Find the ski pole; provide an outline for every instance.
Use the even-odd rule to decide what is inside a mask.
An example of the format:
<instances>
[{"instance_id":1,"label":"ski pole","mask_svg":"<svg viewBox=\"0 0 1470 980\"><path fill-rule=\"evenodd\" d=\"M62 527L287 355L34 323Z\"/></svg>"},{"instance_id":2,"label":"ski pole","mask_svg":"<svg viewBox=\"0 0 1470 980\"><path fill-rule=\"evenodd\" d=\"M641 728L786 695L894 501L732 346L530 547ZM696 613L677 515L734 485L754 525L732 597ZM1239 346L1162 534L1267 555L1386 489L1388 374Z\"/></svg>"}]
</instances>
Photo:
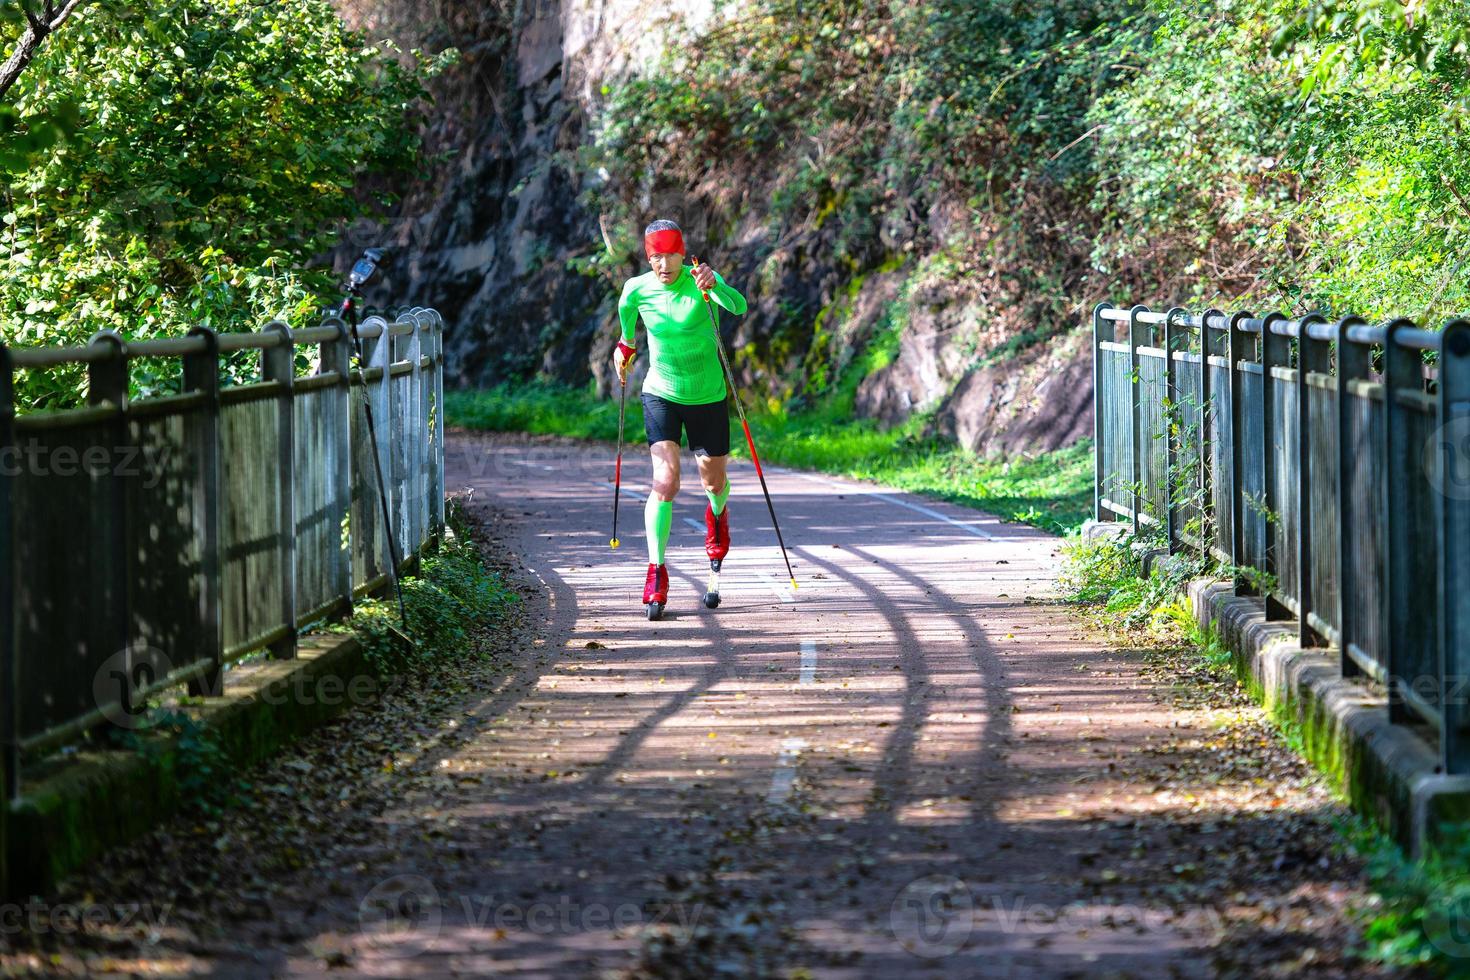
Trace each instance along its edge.
<instances>
[{"instance_id":1,"label":"ski pole","mask_svg":"<svg viewBox=\"0 0 1470 980\"><path fill-rule=\"evenodd\" d=\"M768 509L793 591L798 587L791 567L762 468L724 344L719 332L718 322L708 290L701 290L707 312L716 341L719 357L737 407L737 413L742 426ZM691 256L692 266L697 269L699 263L697 257Z\"/></svg>"},{"instance_id":2,"label":"ski pole","mask_svg":"<svg viewBox=\"0 0 1470 980\"><path fill-rule=\"evenodd\" d=\"M620 544L617 534L618 517L620 494L621 462L621 456L624 437L624 426L626 391L626 377L622 377L621 382L617 451L615 467L615 489L613 515L613 527L610 545L611 549L617 549Z\"/></svg>"},{"instance_id":3,"label":"ski pole","mask_svg":"<svg viewBox=\"0 0 1470 980\"><path fill-rule=\"evenodd\" d=\"M363 406L378 489L387 551L387 568L395 590L402 627L407 630L406 608L396 565L397 550L384 480L369 393L364 387ZM351 334L356 350L359 376L365 378L366 362L361 337L358 330L358 313L356 305L356 291L352 290L344 301L340 313L347 313ZM386 328L380 342L390 343Z\"/></svg>"}]
</instances>

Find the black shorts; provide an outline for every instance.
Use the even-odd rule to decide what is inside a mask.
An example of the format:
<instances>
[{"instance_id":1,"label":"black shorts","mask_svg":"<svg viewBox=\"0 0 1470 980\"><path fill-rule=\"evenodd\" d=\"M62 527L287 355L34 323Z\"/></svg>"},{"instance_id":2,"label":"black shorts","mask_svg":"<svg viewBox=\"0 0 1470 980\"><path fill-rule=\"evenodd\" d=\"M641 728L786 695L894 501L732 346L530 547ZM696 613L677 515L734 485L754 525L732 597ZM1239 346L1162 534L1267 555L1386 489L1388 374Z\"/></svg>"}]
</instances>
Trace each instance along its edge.
<instances>
[{"instance_id":1,"label":"black shorts","mask_svg":"<svg viewBox=\"0 0 1470 980\"><path fill-rule=\"evenodd\" d=\"M680 442L682 433L687 430L689 447L697 455L721 457L728 455L730 446L730 423L726 400L698 405L686 405L677 403L645 392L642 396L646 432L649 445L662 441Z\"/></svg>"}]
</instances>

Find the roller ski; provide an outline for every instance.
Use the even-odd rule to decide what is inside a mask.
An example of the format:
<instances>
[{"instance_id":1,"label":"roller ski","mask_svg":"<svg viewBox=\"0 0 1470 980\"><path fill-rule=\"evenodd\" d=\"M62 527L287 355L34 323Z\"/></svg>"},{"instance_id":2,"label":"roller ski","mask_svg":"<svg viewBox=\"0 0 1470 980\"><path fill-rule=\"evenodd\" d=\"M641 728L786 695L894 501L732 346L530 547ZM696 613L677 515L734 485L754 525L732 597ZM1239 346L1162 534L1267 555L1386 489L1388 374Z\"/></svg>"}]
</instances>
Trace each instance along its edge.
<instances>
[{"instance_id":1,"label":"roller ski","mask_svg":"<svg viewBox=\"0 0 1470 980\"><path fill-rule=\"evenodd\" d=\"M723 560L727 555L730 545L728 508L723 508L718 516L714 514L712 505L707 504L705 518L706 528L705 549L710 562L710 574L703 602L706 608L713 609L720 605L719 578Z\"/></svg>"},{"instance_id":2,"label":"roller ski","mask_svg":"<svg viewBox=\"0 0 1470 980\"><path fill-rule=\"evenodd\" d=\"M646 608L648 620L655 621L661 619L667 603L667 599L669 579L666 565L650 563L643 595L643 602Z\"/></svg>"}]
</instances>

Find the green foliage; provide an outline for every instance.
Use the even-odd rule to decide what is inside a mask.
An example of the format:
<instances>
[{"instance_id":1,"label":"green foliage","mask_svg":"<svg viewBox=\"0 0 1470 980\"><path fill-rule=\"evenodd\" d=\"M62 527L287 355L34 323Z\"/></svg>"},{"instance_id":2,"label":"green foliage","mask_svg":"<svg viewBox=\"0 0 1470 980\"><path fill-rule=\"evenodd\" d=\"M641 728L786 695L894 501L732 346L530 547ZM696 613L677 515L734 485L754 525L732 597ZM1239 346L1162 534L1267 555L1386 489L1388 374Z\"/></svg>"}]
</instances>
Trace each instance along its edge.
<instances>
[{"instance_id":1,"label":"green foliage","mask_svg":"<svg viewBox=\"0 0 1470 980\"><path fill-rule=\"evenodd\" d=\"M1154 542L1127 535L1117 538L1085 541L1079 536L1069 537L1063 545L1064 564L1058 580L1071 601L1098 606L1125 630L1143 630L1154 634L1175 636L1191 646L1205 639L1193 625L1193 616L1181 596L1190 581L1209 572L1207 562L1184 552L1155 558L1146 576L1140 554Z\"/></svg>"},{"instance_id":2,"label":"green foliage","mask_svg":"<svg viewBox=\"0 0 1470 980\"><path fill-rule=\"evenodd\" d=\"M1393 0L1351 0L1306 4L1286 0L1160 0L1158 30L1139 34L1128 81L1094 104L1087 119L1099 132L1097 164L1110 178L1098 183L1092 204L1106 222L1093 261L1109 275L1151 282L1161 267L1179 287L1170 300L1301 312L1313 308L1374 318L1407 314L1432 321L1470 308L1465 264L1470 258L1470 147L1466 133L1470 88L1463 53L1470 17L1463 5L1439 2L1405 5Z\"/></svg>"},{"instance_id":3,"label":"green foliage","mask_svg":"<svg viewBox=\"0 0 1470 980\"><path fill-rule=\"evenodd\" d=\"M1140 574L1141 566L1137 556L1125 541L1106 540L1084 541L1079 535L1068 539L1063 548L1064 562L1059 578L1059 583L1071 601L1085 603L1107 603L1125 587L1130 587Z\"/></svg>"},{"instance_id":4,"label":"green foliage","mask_svg":"<svg viewBox=\"0 0 1470 980\"><path fill-rule=\"evenodd\" d=\"M362 644L368 660L381 678L418 673L434 665L479 653L479 634L484 628L498 621L519 598L499 576L485 569L465 518L452 512L447 533L437 552L423 557L421 574L404 577L401 583L407 615L406 632L414 642L409 650L394 642L389 627L398 627L399 609L394 595L357 602L351 621L328 628L333 632L353 632Z\"/></svg>"},{"instance_id":5,"label":"green foliage","mask_svg":"<svg viewBox=\"0 0 1470 980\"><path fill-rule=\"evenodd\" d=\"M780 405L749 417L762 461L871 480L967 506L1054 531L1076 528L1089 514L1092 491L1092 457L1090 441L1056 452L1010 460L988 459L924 434L927 419L915 418L899 429L883 430L870 420L852 420L850 391L845 398L831 398L806 411L788 412ZM588 391L539 384L446 393L446 423L493 431L518 431L612 441L617 435L617 403ZM642 417L637 398L629 398L625 452L642 447ZM744 446L735 445L731 455L744 456Z\"/></svg>"},{"instance_id":6,"label":"green foliage","mask_svg":"<svg viewBox=\"0 0 1470 980\"><path fill-rule=\"evenodd\" d=\"M1470 880L1464 872L1470 859L1470 833L1463 828L1442 827L1442 836L1422 859L1409 859L1394 841L1364 819L1351 819L1341 827L1348 847L1363 857L1375 895L1375 904L1359 911L1368 924L1364 931L1365 957L1392 967L1416 969L1423 975L1461 978L1470 977L1470 963L1465 957L1464 917L1470 912Z\"/></svg>"},{"instance_id":7,"label":"green foliage","mask_svg":"<svg viewBox=\"0 0 1470 980\"><path fill-rule=\"evenodd\" d=\"M947 0L899 3L884 0L757 0L729 10L718 28L671 51L657 70L609 88L596 143L581 155L582 169L607 175L589 194L590 208L630 225L653 187L684 188L718 166L723 184L746 174L770 188L761 200L762 217L779 229L795 224L831 233L831 250L822 260L856 272L874 269L893 251L923 253L930 230L922 217L946 197L967 204L974 221L957 225L953 237L978 248L978 228L993 232L995 212L1091 179L1090 149L1075 127L1092 101L1109 83L1115 40L1137 6L1076 0L1037 5Z\"/></svg>"},{"instance_id":8,"label":"green foliage","mask_svg":"<svg viewBox=\"0 0 1470 980\"><path fill-rule=\"evenodd\" d=\"M83 343L98 329L115 329L130 338L181 334L197 323L220 330L255 329L273 317L301 326L331 294L328 273L310 266L352 219L378 203L360 193L366 177L408 166L419 144L410 112L423 95L421 80L440 63L405 68L394 51L371 47L344 27L328 0L296 0L267 4L233 0L174 0L166 5L91 5L50 38L11 92L13 102L0 124L31 141L25 152L5 158L8 188L0 207L0 339L17 345ZM85 385L79 370L22 375L16 397L28 407L74 405ZM169 389L173 381L140 372L137 394Z\"/></svg>"},{"instance_id":9,"label":"green foliage","mask_svg":"<svg viewBox=\"0 0 1470 980\"><path fill-rule=\"evenodd\" d=\"M109 735L114 744L142 753L147 757L156 757L166 744L171 746L173 771L180 797L206 814L215 814L230 803L235 791L245 785L231 770L216 733L187 711L153 706L144 719L144 723L137 729L108 729ZM172 743L161 741L158 736L171 736Z\"/></svg>"}]
</instances>

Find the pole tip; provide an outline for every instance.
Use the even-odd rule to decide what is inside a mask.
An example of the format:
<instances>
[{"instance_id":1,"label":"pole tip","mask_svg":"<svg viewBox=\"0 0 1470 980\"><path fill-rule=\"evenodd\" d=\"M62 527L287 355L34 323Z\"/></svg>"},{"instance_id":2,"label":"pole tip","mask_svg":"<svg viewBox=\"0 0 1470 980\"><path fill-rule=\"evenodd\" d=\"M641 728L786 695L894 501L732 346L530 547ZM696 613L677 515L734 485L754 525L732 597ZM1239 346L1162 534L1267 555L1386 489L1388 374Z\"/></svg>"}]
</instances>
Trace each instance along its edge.
<instances>
[{"instance_id":1,"label":"pole tip","mask_svg":"<svg viewBox=\"0 0 1470 980\"><path fill-rule=\"evenodd\" d=\"M610 546L612 549L616 549L620 546L620 541L615 537L610 540Z\"/></svg>"},{"instance_id":2,"label":"pole tip","mask_svg":"<svg viewBox=\"0 0 1470 980\"><path fill-rule=\"evenodd\" d=\"M793 591L797 590L798 586L796 581L793 577L790 581L791 586Z\"/></svg>"}]
</instances>

